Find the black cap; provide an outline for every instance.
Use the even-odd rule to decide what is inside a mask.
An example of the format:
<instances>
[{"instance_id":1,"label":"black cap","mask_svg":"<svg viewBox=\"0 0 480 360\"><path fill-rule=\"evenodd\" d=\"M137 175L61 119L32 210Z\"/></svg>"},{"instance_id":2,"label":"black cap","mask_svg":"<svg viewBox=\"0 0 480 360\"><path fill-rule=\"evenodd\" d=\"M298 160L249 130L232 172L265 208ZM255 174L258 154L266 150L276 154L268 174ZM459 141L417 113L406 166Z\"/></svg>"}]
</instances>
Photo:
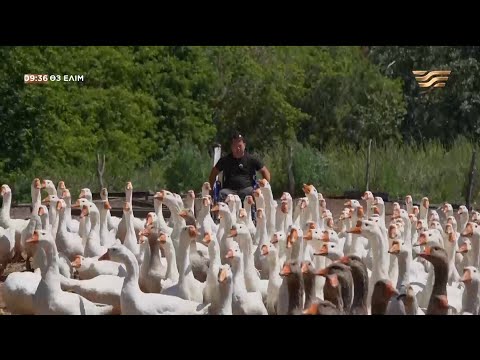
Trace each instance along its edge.
<instances>
[{"instance_id":1,"label":"black cap","mask_svg":"<svg viewBox=\"0 0 480 360\"><path fill-rule=\"evenodd\" d=\"M234 131L231 136L231 140L243 139L244 143L245 141L245 137L238 131Z\"/></svg>"}]
</instances>

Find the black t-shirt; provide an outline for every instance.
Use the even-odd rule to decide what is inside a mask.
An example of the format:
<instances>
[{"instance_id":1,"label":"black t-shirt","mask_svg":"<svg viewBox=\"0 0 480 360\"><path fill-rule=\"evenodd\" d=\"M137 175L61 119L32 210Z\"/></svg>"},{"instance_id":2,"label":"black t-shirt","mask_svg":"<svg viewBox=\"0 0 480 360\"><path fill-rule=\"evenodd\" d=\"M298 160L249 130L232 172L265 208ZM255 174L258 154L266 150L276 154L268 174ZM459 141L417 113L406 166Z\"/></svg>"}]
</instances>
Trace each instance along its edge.
<instances>
[{"instance_id":1,"label":"black t-shirt","mask_svg":"<svg viewBox=\"0 0 480 360\"><path fill-rule=\"evenodd\" d=\"M252 176L265 165L257 158L246 152L241 159L235 159L231 153L219 159L215 166L219 171L223 171L223 187L235 190L243 189L252 185Z\"/></svg>"}]
</instances>

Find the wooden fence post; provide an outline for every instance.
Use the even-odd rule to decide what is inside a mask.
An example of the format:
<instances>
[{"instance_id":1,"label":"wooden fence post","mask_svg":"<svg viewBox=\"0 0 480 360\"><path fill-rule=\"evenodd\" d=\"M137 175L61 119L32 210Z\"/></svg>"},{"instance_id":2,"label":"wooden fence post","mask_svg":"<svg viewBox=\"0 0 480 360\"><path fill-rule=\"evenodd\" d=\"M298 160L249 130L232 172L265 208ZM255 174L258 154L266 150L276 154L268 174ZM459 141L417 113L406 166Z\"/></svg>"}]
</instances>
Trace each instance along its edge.
<instances>
[{"instance_id":1,"label":"wooden fence post","mask_svg":"<svg viewBox=\"0 0 480 360\"><path fill-rule=\"evenodd\" d=\"M365 190L368 191L369 189L369 185L370 165L370 161L371 149L372 139L369 139L368 151L367 155L366 172L366 183Z\"/></svg>"}]
</instances>

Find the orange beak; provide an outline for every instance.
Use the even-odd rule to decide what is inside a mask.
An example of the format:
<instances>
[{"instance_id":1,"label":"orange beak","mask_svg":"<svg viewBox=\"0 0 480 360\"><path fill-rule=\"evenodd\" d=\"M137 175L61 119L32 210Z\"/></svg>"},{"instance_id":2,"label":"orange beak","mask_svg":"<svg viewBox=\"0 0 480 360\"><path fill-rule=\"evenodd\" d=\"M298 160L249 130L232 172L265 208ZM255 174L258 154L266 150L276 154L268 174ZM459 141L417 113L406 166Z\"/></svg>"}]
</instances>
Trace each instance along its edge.
<instances>
[{"instance_id":1,"label":"orange beak","mask_svg":"<svg viewBox=\"0 0 480 360\"><path fill-rule=\"evenodd\" d=\"M269 254L269 250L267 245L263 245L261 249L262 252L262 256L263 254L264 256Z\"/></svg>"},{"instance_id":2,"label":"orange beak","mask_svg":"<svg viewBox=\"0 0 480 360\"><path fill-rule=\"evenodd\" d=\"M315 315L319 312L318 311L319 304L315 302L311 304L309 308L305 309L303 312L304 315Z\"/></svg>"},{"instance_id":3,"label":"orange beak","mask_svg":"<svg viewBox=\"0 0 480 360\"><path fill-rule=\"evenodd\" d=\"M470 269L465 269L462 278L459 280L466 283L472 281L472 275Z\"/></svg>"},{"instance_id":4,"label":"orange beak","mask_svg":"<svg viewBox=\"0 0 480 360\"><path fill-rule=\"evenodd\" d=\"M211 208L212 213L213 212L215 212L219 211L219 207L217 203L216 205Z\"/></svg>"},{"instance_id":5,"label":"orange beak","mask_svg":"<svg viewBox=\"0 0 480 360\"><path fill-rule=\"evenodd\" d=\"M309 272L309 268L307 263L303 262L301 268L302 273L305 274Z\"/></svg>"},{"instance_id":6,"label":"orange beak","mask_svg":"<svg viewBox=\"0 0 480 360\"><path fill-rule=\"evenodd\" d=\"M205 232L205 234L203 240L204 243L209 244L211 241L212 240L210 232Z\"/></svg>"},{"instance_id":7,"label":"orange beak","mask_svg":"<svg viewBox=\"0 0 480 360\"><path fill-rule=\"evenodd\" d=\"M426 257L431 255L431 248L428 246L426 246L424 252L420 253L419 256L421 256L425 258Z\"/></svg>"},{"instance_id":8,"label":"orange beak","mask_svg":"<svg viewBox=\"0 0 480 360\"><path fill-rule=\"evenodd\" d=\"M330 238L329 237L329 232L327 231L323 231L321 236L320 239L322 241L329 242Z\"/></svg>"},{"instance_id":9,"label":"orange beak","mask_svg":"<svg viewBox=\"0 0 480 360\"><path fill-rule=\"evenodd\" d=\"M457 253L459 253L463 254L468 252L468 245L465 243L463 243L459 248L457 251Z\"/></svg>"},{"instance_id":10,"label":"orange beak","mask_svg":"<svg viewBox=\"0 0 480 360\"><path fill-rule=\"evenodd\" d=\"M219 273L218 280L221 283L223 283L227 277L227 269L223 268L222 268Z\"/></svg>"},{"instance_id":11,"label":"orange beak","mask_svg":"<svg viewBox=\"0 0 480 360\"><path fill-rule=\"evenodd\" d=\"M323 244L321 248L319 253L317 254L320 255L324 256L328 255L328 248L326 244Z\"/></svg>"},{"instance_id":12,"label":"orange beak","mask_svg":"<svg viewBox=\"0 0 480 360\"><path fill-rule=\"evenodd\" d=\"M303 237L304 240L312 240L313 238L312 236L313 234L311 229L309 229L305 235Z\"/></svg>"},{"instance_id":13,"label":"orange beak","mask_svg":"<svg viewBox=\"0 0 480 360\"><path fill-rule=\"evenodd\" d=\"M398 254L400 251L400 246L398 242L394 241L389 251L387 251L391 254Z\"/></svg>"},{"instance_id":14,"label":"orange beak","mask_svg":"<svg viewBox=\"0 0 480 360\"><path fill-rule=\"evenodd\" d=\"M81 265L82 261L82 257L79 255L78 254L75 258L75 259L72 263L71 261L71 266L75 268L79 268Z\"/></svg>"},{"instance_id":15,"label":"orange beak","mask_svg":"<svg viewBox=\"0 0 480 360\"><path fill-rule=\"evenodd\" d=\"M234 254L232 249L230 249L227 251L226 258L229 259L234 257Z\"/></svg>"},{"instance_id":16,"label":"orange beak","mask_svg":"<svg viewBox=\"0 0 480 360\"><path fill-rule=\"evenodd\" d=\"M469 237L471 237L473 234L473 227L471 223L467 223L465 230L462 232L462 236Z\"/></svg>"},{"instance_id":17,"label":"orange beak","mask_svg":"<svg viewBox=\"0 0 480 360\"><path fill-rule=\"evenodd\" d=\"M26 240L27 243L35 243L39 242L39 236L37 231L34 231L32 237Z\"/></svg>"},{"instance_id":18,"label":"orange beak","mask_svg":"<svg viewBox=\"0 0 480 360\"><path fill-rule=\"evenodd\" d=\"M58 201L56 205L57 212L58 211L60 211L63 207L62 203L59 201Z\"/></svg>"},{"instance_id":19,"label":"orange beak","mask_svg":"<svg viewBox=\"0 0 480 360\"><path fill-rule=\"evenodd\" d=\"M106 260L110 260L110 257L108 251L107 252L103 254L100 258L98 258L99 261Z\"/></svg>"},{"instance_id":20,"label":"orange beak","mask_svg":"<svg viewBox=\"0 0 480 360\"><path fill-rule=\"evenodd\" d=\"M193 226L189 226L189 236L192 238L196 237L198 234L198 233L197 229Z\"/></svg>"},{"instance_id":21,"label":"orange beak","mask_svg":"<svg viewBox=\"0 0 480 360\"><path fill-rule=\"evenodd\" d=\"M280 273L281 276L286 276L290 275L292 271L291 272L291 268L289 264L287 263L286 265L285 263Z\"/></svg>"},{"instance_id":22,"label":"orange beak","mask_svg":"<svg viewBox=\"0 0 480 360\"><path fill-rule=\"evenodd\" d=\"M162 233L161 233L158 239L161 244L165 244L167 242L167 238L166 234Z\"/></svg>"},{"instance_id":23,"label":"orange beak","mask_svg":"<svg viewBox=\"0 0 480 360\"><path fill-rule=\"evenodd\" d=\"M328 268L324 268L322 269L317 271L316 274L317 275L324 276L325 278L328 274Z\"/></svg>"},{"instance_id":24,"label":"orange beak","mask_svg":"<svg viewBox=\"0 0 480 360\"><path fill-rule=\"evenodd\" d=\"M230 237L236 237L238 234L237 230L234 228L233 227L230 231Z\"/></svg>"}]
</instances>

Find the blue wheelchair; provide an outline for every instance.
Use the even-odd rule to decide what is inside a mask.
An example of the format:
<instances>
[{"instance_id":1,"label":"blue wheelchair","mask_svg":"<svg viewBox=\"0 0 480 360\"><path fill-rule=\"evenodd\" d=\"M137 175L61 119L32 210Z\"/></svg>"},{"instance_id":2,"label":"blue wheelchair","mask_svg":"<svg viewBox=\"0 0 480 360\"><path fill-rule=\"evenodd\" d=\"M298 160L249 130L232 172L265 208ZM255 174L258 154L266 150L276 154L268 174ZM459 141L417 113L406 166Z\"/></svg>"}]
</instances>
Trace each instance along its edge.
<instances>
[{"instance_id":1,"label":"blue wheelchair","mask_svg":"<svg viewBox=\"0 0 480 360\"><path fill-rule=\"evenodd\" d=\"M222 182L218 179L216 180L214 184L213 191L213 196L214 204L215 204L221 200L220 197L220 191L222 187ZM252 177L252 184L253 190L256 190L259 186L256 174L255 173ZM251 210L252 214L252 220L256 227L256 207L255 203L254 203Z\"/></svg>"}]
</instances>

